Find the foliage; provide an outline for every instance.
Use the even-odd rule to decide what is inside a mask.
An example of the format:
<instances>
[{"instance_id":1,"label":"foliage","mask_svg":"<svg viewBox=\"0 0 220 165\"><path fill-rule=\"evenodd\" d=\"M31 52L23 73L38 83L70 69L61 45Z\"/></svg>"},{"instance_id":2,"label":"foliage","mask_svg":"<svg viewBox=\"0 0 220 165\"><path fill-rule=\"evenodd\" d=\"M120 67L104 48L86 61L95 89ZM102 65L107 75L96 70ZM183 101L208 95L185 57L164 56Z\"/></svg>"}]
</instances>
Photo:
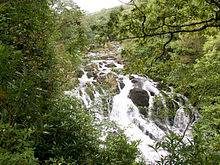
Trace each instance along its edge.
<instances>
[{"instance_id":1,"label":"foliage","mask_svg":"<svg viewBox=\"0 0 220 165\"><path fill-rule=\"evenodd\" d=\"M18 124L23 127L26 127L32 120L37 121L42 112L46 111L47 98L50 96L53 89L53 80L51 76L51 68L52 64L51 49L48 48L49 28L45 28L46 26L51 27L50 16L49 9L46 2L42 1L42 2L35 1L32 3L26 3L26 1L9 1L1 9L0 33L1 39L1 67L0 80L1 82L0 87L3 94L0 104L3 111L8 113L8 124L13 125ZM9 30L5 30L6 27Z\"/></svg>"},{"instance_id":2,"label":"foliage","mask_svg":"<svg viewBox=\"0 0 220 165\"><path fill-rule=\"evenodd\" d=\"M48 160L51 158L58 160L64 159L66 163L87 164L94 164L92 163L94 160L96 155L98 155L98 147L99 141L97 140L99 134L93 126L91 117L83 111L81 105L75 101L67 98L64 98L59 100L57 99L52 102L53 106L51 106L51 112L43 116L42 126L35 131L32 135L35 142L35 146L36 150L35 156L41 161Z\"/></svg>"},{"instance_id":3,"label":"foliage","mask_svg":"<svg viewBox=\"0 0 220 165\"><path fill-rule=\"evenodd\" d=\"M87 33L90 43L90 47L93 49L97 47L103 46L107 41L114 41L119 33L118 31L119 29L116 30L117 27L118 29L117 25L119 25L119 19L118 15L120 15L122 8L115 7L115 8L103 10L97 13L95 13L85 16L84 21L84 23L87 28Z\"/></svg>"},{"instance_id":4,"label":"foliage","mask_svg":"<svg viewBox=\"0 0 220 165\"><path fill-rule=\"evenodd\" d=\"M123 28L129 30L131 34L135 37L143 38L149 37L153 37L162 35L162 38L170 34L174 34L182 32L191 32L203 30L209 27L215 27L219 25L215 23L216 18L216 13L219 9L218 4L212 4L211 1L202 0L184 1L179 2L171 0L163 0L159 1L155 0L136 0L138 1L131 0L131 8L126 11L123 21L127 22Z\"/></svg>"},{"instance_id":5,"label":"foliage","mask_svg":"<svg viewBox=\"0 0 220 165\"><path fill-rule=\"evenodd\" d=\"M33 164L37 164L36 157L35 159L34 154L30 139L31 130L19 129L12 128L8 125L6 125L2 124L1 126L0 124L0 164L11 165L11 164L16 165L25 164L23 165Z\"/></svg>"},{"instance_id":6,"label":"foliage","mask_svg":"<svg viewBox=\"0 0 220 165\"><path fill-rule=\"evenodd\" d=\"M58 0L54 1L41 0L25 1L16 0L14 1L1 1L0 4L0 101L0 164L57 164L61 163L66 164L105 164L107 155L103 156L103 153L109 154L112 151L111 159L120 161L120 163L127 162L135 162L136 150L135 145L128 144L125 137L122 139L112 138L111 143L105 150L99 147L102 143L99 139L100 131L94 127L93 120L90 114L86 113L76 99L63 98L63 90L70 88L69 83L73 86L76 81L75 74L80 65L83 52L86 50L87 42L84 26L81 21L83 14L77 6L69 0L64 3ZM119 151L114 149L118 145L122 146L126 149L122 158Z\"/></svg>"},{"instance_id":7,"label":"foliage","mask_svg":"<svg viewBox=\"0 0 220 165\"><path fill-rule=\"evenodd\" d=\"M162 147L172 153L160 160L159 164L170 164L174 163L181 164L218 164L219 160L219 131L216 130L219 128L219 83L219 70L220 66L219 53L219 33L217 33L213 36L206 35L206 42L202 42L194 40L193 44L198 46L190 47L190 56L187 57L189 62L187 62L182 58L186 55L181 54L189 52L189 48L187 44L180 47L179 45L175 45L175 43L183 43L181 36L177 40L170 43L170 48L172 48L169 53L170 57L169 60L159 61L154 61L156 54L151 53L151 44L141 44L128 42L123 52L123 56L128 65L126 69L127 72L134 72L147 75L163 84L163 89L165 84L175 86L175 91L182 93L188 97L193 105L199 110L201 117L194 127L194 141L187 145L183 143L182 138L171 134L165 142L161 143L160 147ZM193 41L190 36L188 39L189 43Z\"/></svg>"},{"instance_id":8,"label":"foliage","mask_svg":"<svg viewBox=\"0 0 220 165\"><path fill-rule=\"evenodd\" d=\"M54 4L54 18L56 26L53 34L51 38L52 38L54 48L55 52L55 70L59 71L56 76L57 78L57 82L59 82L58 86L60 90L71 90L76 83L76 72L80 69L83 53L85 52L88 42L86 37L85 28L82 22L83 14L80 10L78 6L76 6L73 2L69 1L61 2L63 1L59 1Z\"/></svg>"},{"instance_id":9,"label":"foliage","mask_svg":"<svg viewBox=\"0 0 220 165\"><path fill-rule=\"evenodd\" d=\"M219 125L220 127L219 118L220 114L219 113L219 105L213 105L209 107L205 107L202 112L203 117L201 121L200 119L194 128L194 136L193 141L188 139L187 141L183 139L185 135L179 136L171 132L167 138L163 141L156 144L154 148L157 149L161 147L166 150L170 153L157 162L159 164L199 164L203 165L210 164L218 164L220 160L219 149Z\"/></svg>"},{"instance_id":10,"label":"foliage","mask_svg":"<svg viewBox=\"0 0 220 165\"><path fill-rule=\"evenodd\" d=\"M175 91L183 94L188 97L190 101L199 111L201 117L195 125L194 132L194 141L187 145L183 144L183 139L172 134L168 138L161 146L170 151L171 154L161 160L160 164L218 164L219 160L219 131L216 130L219 129L219 93L220 85L219 73L220 68L219 39L219 15L220 5L218 1L201 0L185 1L161 0L141 0L133 1L126 7L117 14L117 22L114 23L113 30L116 34L116 39L123 40L123 49L122 56L125 61L126 65L125 69L126 73L135 73L148 76L153 79L160 82L163 88L170 85L174 87ZM109 21L115 22L110 19Z\"/></svg>"},{"instance_id":11,"label":"foliage","mask_svg":"<svg viewBox=\"0 0 220 165\"><path fill-rule=\"evenodd\" d=\"M100 156L101 162L100 164L103 165L116 165L114 164L120 165L124 165L124 164L128 165L132 165L141 164L141 161L140 163L136 163L135 160L137 156L137 143L133 142L134 143L130 144L127 142L127 138L122 133L116 134L113 133L108 135L103 147L104 148ZM97 163L99 165L99 160Z\"/></svg>"},{"instance_id":12,"label":"foliage","mask_svg":"<svg viewBox=\"0 0 220 165\"><path fill-rule=\"evenodd\" d=\"M217 68L220 68L219 63L220 62L219 55L219 51L216 47L215 45L219 42L219 33L218 35L217 33L215 41L208 37L208 41L205 43L204 48L204 55L198 59L197 59L195 64L191 66L185 66L185 64L180 65L180 67L170 75L170 81L171 81L175 82L178 87L177 89L183 93L184 93L190 96L191 102L199 107L201 107L205 105L209 105L218 102L218 98L219 92L215 89L219 89L219 69ZM206 46L209 45L209 47Z\"/></svg>"}]
</instances>

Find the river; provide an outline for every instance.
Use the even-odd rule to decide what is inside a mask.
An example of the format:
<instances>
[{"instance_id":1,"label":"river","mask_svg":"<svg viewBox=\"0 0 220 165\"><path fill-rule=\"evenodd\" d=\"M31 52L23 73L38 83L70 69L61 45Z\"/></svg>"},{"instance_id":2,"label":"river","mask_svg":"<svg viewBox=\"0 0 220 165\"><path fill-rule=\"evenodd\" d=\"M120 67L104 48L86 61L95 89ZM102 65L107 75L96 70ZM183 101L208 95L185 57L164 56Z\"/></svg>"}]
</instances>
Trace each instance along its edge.
<instances>
[{"instance_id":1,"label":"river","mask_svg":"<svg viewBox=\"0 0 220 165\"><path fill-rule=\"evenodd\" d=\"M197 113L192 106L188 103L188 99L182 95L173 92L172 88L168 91L160 90L158 82L155 82L148 77L131 74L127 75L123 73L124 64L120 57L121 46L114 44L112 47L101 51L90 52L86 55L88 63L84 66L82 68L81 74L79 74L79 85L71 91L66 91L65 95L76 97L82 101L85 107L90 113L94 114L96 123L114 123L118 129L123 130L129 141L139 141L138 149L142 157L147 164L153 164L163 156L165 156L170 153L162 149L156 151L150 146L154 146L157 142L164 140L171 131L180 136L183 136L183 140L192 139L192 126L198 117ZM103 137L99 137L104 140L111 128L112 127L102 127Z\"/></svg>"}]
</instances>

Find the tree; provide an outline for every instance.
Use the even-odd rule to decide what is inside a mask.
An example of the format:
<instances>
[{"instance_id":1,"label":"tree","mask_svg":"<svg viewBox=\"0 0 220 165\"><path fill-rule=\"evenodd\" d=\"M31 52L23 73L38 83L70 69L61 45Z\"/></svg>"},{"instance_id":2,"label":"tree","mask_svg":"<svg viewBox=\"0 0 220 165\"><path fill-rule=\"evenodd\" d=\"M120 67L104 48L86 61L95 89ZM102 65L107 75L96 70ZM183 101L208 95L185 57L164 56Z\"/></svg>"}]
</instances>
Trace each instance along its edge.
<instances>
[{"instance_id":1,"label":"tree","mask_svg":"<svg viewBox=\"0 0 220 165\"><path fill-rule=\"evenodd\" d=\"M187 145L178 136L171 134L168 138L161 146L172 153L160 161L159 164L173 164L177 163L186 164L216 164L220 161L219 152L219 125L219 75L219 35L220 19L219 21L220 2L216 0L195 0L191 1L159 0L140 0L134 1L132 0L127 8L123 11L120 17L119 26L124 32L120 33L119 40L129 39L124 44L123 56L127 64L125 69L129 73L136 73L146 75L166 86L173 86L176 91L181 93L188 97L190 101L198 110L201 115L201 117L194 127L194 141Z\"/></svg>"},{"instance_id":2,"label":"tree","mask_svg":"<svg viewBox=\"0 0 220 165\"><path fill-rule=\"evenodd\" d=\"M99 147L104 143L99 140L100 131L94 125L92 116L88 114L78 100L71 98L66 98L63 93L63 90L68 88L66 84L72 74L80 64L79 60L86 46L86 39L84 29L81 23L83 13L70 1L66 4L59 1L54 1L58 4L57 8L53 8L53 1L41 0L10 0L8 1L0 2L0 95L0 164L10 164L14 165L27 164L93 164L107 162L101 155L108 152L111 148L111 146L105 150ZM129 157L129 161L135 163L136 148L123 140L119 143L132 152L125 152L125 156ZM113 153L115 159L117 157L122 162L127 162L127 158L121 157L118 150ZM119 144L116 140L112 140L110 144ZM68 72L67 78L64 76Z\"/></svg>"},{"instance_id":3,"label":"tree","mask_svg":"<svg viewBox=\"0 0 220 165\"><path fill-rule=\"evenodd\" d=\"M52 59L52 49L49 48L49 38L52 27L51 25L50 12L47 1L35 1L31 2L27 1L7 1L0 12L1 18L0 24L1 50L0 69L1 67L0 80L0 90L3 94L0 101L1 108L6 114L2 121L7 122L12 126L16 124L25 127L31 123L30 121L36 121L40 118L41 114L47 111L47 99L51 96L53 89L53 78L51 77Z\"/></svg>"},{"instance_id":4,"label":"tree","mask_svg":"<svg viewBox=\"0 0 220 165\"><path fill-rule=\"evenodd\" d=\"M161 40L163 44L160 44L161 54L154 60L163 59L168 54L166 49L169 43L177 37L181 33L191 33L205 30L211 28L215 28L220 27L220 19L219 15L220 13L219 2L215 0L195 0L191 1L189 0L185 1L165 0L157 1L159 0L131 0L129 4L131 6L125 9L126 12L123 13L121 20L121 27L124 31L128 31L127 35L123 36L120 40L129 39L140 39L148 42L150 38L157 37Z\"/></svg>"}]
</instances>

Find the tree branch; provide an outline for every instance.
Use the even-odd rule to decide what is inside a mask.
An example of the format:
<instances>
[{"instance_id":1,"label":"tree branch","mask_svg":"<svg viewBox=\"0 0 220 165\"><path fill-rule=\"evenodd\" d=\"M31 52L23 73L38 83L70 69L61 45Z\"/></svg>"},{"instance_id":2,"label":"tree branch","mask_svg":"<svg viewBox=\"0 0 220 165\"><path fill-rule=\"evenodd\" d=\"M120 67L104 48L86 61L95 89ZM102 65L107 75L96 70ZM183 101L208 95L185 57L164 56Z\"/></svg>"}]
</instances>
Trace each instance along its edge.
<instances>
[{"instance_id":1,"label":"tree branch","mask_svg":"<svg viewBox=\"0 0 220 165\"><path fill-rule=\"evenodd\" d=\"M143 20L141 26L142 32L145 37L147 35L145 31L145 23L147 18L145 14L137 5L134 0L131 0L130 3L132 3L132 4L141 14L143 18Z\"/></svg>"},{"instance_id":2,"label":"tree branch","mask_svg":"<svg viewBox=\"0 0 220 165\"><path fill-rule=\"evenodd\" d=\"M166 53L166 48L168 44L172 41L173 37L173 33L170 33L170 38L169 39L163 46L162 54L156 58L155 57L155 62L160 59L162 59L163 55L164 57Z\"/></svg>"},{"instance_id":3,"label":"tree branch","mask_svg":"<svg viewBox=\"0 0 220 165\"><path fill-rule=\"evenodd\" d=\"M211 1L206 0L207 3L212 4L213 4L220 9L220 4L219 0L209 0Z\"/></svg>"},{"instance_id":4,"label":"tree branch","mask_svg":"<svg viewBox=\"0 0 220 165\"><path fill-rule=\"evenodd\" d=\"M166 26L175 28L179 28L193 26L197 25L206 24L212 22L216 21L215 20L215 18L209 18L211 19L201 21L199 22L194 22L186 24L180 25L166 25Z\"/></svg>"},{"instance_id":5,"label":"tree branch","mask_svg":"<svg viewBox=\"0 0 220 165\"><path fill-rule=\"evenodd\" d=\"M209 27L220 27L220 25L214 24L215 23L211 24L207 24L197 28L191 29L183 29L170 31L166 31L157 33L147 34L146 37L148 37L159 36L168 34L173 33L173 34L178 33L194 32L196 32L204 30L208 28ZM140 37L142 38L145 36Z\"/></svg>"},{"instance_id":6,"label":"tree branch","mask_svg":"<svg viewBox=\"0 0 220 165\"><path fill-rule=\"evenodd\" d=\"M115 41L119 41L133 39L141 39L141 38L143 39L147 37L163 36L164 35L173 33L172 34L182 33L197 32L204 30L208 28L215 27L220 27L220 24L217 24L213 22L214 23L204 25L196 28L190 29L184 29L174 30L166 31L155 33L148 33L148 35L145 31L146 34L145 35L135 36L129 36Z\"/></svg>"}]
</instances>

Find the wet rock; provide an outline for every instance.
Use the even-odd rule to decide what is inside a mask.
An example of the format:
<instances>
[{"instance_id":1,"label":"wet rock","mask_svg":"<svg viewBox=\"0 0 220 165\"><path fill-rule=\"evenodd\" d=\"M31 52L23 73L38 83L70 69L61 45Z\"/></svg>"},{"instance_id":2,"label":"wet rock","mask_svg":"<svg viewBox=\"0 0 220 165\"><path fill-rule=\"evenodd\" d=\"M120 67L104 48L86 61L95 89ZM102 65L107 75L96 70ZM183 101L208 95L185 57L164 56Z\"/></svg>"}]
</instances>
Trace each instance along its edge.
<instances>
[{"instance_id":1,"label":"wet rock","mask_svg":"<svg viewBox=\"0 0 220 165\"><path fill-rule=\"evenodd\" d=\"M175 99L175 100L181 104L181 105L185 105L186 103L186 101L183 97L179 96L180 97L176 96Z\"/></svg>"},{"instance_id":2,"label":"wet rock","mask_svg":"<svg viewBox=\"0 0 220 165\"><path fill-rule=\"evenodd\" d=\"M116 62L119 64L123 64L123 60L119 59L116 59Z\"/></svg>"},{"instance_id":3,"label":"wet rock","mask_svg":"<svg viewBox=\"0 0 220 165\"><path fill-rule=\"evenodd\" d=\"M139 81L140 80L136 78L132 78L131 81L133 83L138 83Z\"/></svg>"},{"instance_id":4,"label":"wet rock","mask_svg":"<svg viewBox=\"0 0 220 165\"><path fill-rule=\"evenodd\" d=\"M153 96L155 96L155 93L151 91L150 90L150 95Z\"/></svg>"},{"instance_id":5,"label":"wet rock","mask_svg":"<svg viewBox=\"0 0 220 165\"><path fill-rule=\"evenodd\" d=\"M131 80L135 78L134 76L129 75L129 79Z\"/></svg>"},{"instance_id":6,"label":"wet rock","mask_svg":"<svg viewBox=\"0 0 220 165\"><path fill-rule=\"evenodd\" d=\"M83 75L84 74L83 70L78 70L76 74L78 78L81 78Z\"/></svg>"},{"instance_id":7,"label":"wet rock","mask_svg":"<svg viewBox=\"0 0 220 165\"><path fill-rule=\"evenodd\" d=\"M113 63L109 63L111 64L107 64L106 67L111 68L118 67Z\"/></svg>"},{"instance_id":8,"label":"wet rock","mask_svg":"<svg viewBox=\"0 0 220 165\"><path fill-rule=\"evenodd\" d=\"M94 72L88 72L87 75L88 78L95 77L93 78L97 78L97 74Z\"/></svg>"},{"instance_id":9,"label":"wet rock","mask_svg":"<svg viewBox=\"0 0 220 165\"><path fill-rule=\"evenodd\" d=\"M88 72L91 71L98 71L98 66L96 64L92 63L92 64L86 66L84 70Z\"/></svg>"},{"instance_id":10,"label":"wet rock","mask_svg":"<svg viewBox=\"0 0 220 165\"><path fill-rule=\"evenodd\" d=\"M142 89L143 85L143 81L142 83L141 80L137 78L133 78L132 80L131 78L131 81L134 85L135 88L138 88Z\"/></svg>"},{"instance_id":11,"label":"wet rock","mask_svg":"<svg viewBox=\"0 0 220 165\"><path fill-rule=\"evenodd\" d=\"M172 117L168 117L168 119L170 126L174 126L174 117L170 116Z\"/></svg>"},{"instance_id":12,"label":"wet rock","mask_svg":"<svg viewBox=\"0 0 220 165\"><path fill-rule=\"evenodd\" d=\"M142 89L143 85L143 83L141 82L136 82L138 83L134 83L134 87L137 88Z\"/></svg>"},{"instance_id":13,"label":"wet rock","mask_svg":"<svg viewBox=\"0 0 220 165\"><path fill-rule=\"evenodd\" d=\"M164 87L163 86L161 83L158 83L156 87L160 90Z\"/></svg>"},{"instance_id":14,"label":"wet rock","mask_svg":"<svg viewBox=\"0 0 220 165\"><path fill-rule=\"evenodd\" d=\"M102 77L106 75L106 73L102 72L101 73L100 71L99 76L103 76Z\"/></svg>"},{"instance_id":15,"label":"wet rock","mask_svg":"<svg viewBox=\"0 0 220 165\"><path fill-rule=\"evenodd\" d=\"M153 140L157 140L155 136L147 130L146 130L145 134L151 138Z\"/></svg>"},{"instance_id":16,"label":"wet rock","mask_svg":"<svg viewBox=\"0 0 220 165\"><path fill-rule=\"evenodd\" d=\"M167 131L167 129L164 124L156 120L156 121L153 122L162 130L165 131Z\"/></svg>"},{"instance_id":17,"label":"wet rock","mask_svg":"<svg viewBox=\"0 0 220 165\"><path fill-rule=\"evenodd\" d=\"M145 129L143 128L145 127L139 124L138 126L141 131L144 132Z\"/></svg>"},{"instance_id":18,"label":"wet rock","mask_svg":"<svg viewBox=\"0 0 220 165\"><path fill-rule=\"evenodd\" d=\"M145 118L149 117L148 116L148 111L146 107L139 106L141 107L138 108L140 113L143 115L144 115Z\"/></svg>"},{"instance_id":19,"label":"wet rock","mask_svg":"<svg viewBox=\"0 0 220 165\"><path fill-rule=\"evenodd\" d=\"M134 89L130 90L129 94L129 98L132 100L135 105L140 106L149 106L149 96L147 91L137 88L132 88Z\"/></svg>"},{"instance_id":20,"label":"wet rock","mask_svg":"<svg viewBox=\"0 0 220 165\"><path fill-rule=\"evenodd\" d=\"M118 90L117 76L111 73L108 73L106 77L105 82L109 85L111 89L109 89L113 92L117 92Z\"/></svg>"},{"instance_id":21,"label":"wet rock","mask_svg":"<svg viewBox=\"0 0 220 165\"><path fill-rule=\"evenodd\" d=\"M169 91L170 90L169 86L168 86L164 83L157 83L156 87L158 87L156 88L160 90Z\"/></svg>"},{"instance_id":22,"label":"wet rock","mask_svg":"<svg viewBox=\"0 0 220 165\"><path fill-rule=\"evenodd\" d=\"M102 60L115 59L115 57L113 56L108 56L110 55L106 56L102 56L101 58Z\"/></svg>"},{"instance_id":23,"label":"wet rock","mask_svg":"<svg viewBox=\"0 0 220 165\"><path fill-rule=\"evenodd\" d=\"M119 85L120 85L120 89L122 89L126 86L125 85L123 82L120 82Z\"/></svg>"}]
</instances>

